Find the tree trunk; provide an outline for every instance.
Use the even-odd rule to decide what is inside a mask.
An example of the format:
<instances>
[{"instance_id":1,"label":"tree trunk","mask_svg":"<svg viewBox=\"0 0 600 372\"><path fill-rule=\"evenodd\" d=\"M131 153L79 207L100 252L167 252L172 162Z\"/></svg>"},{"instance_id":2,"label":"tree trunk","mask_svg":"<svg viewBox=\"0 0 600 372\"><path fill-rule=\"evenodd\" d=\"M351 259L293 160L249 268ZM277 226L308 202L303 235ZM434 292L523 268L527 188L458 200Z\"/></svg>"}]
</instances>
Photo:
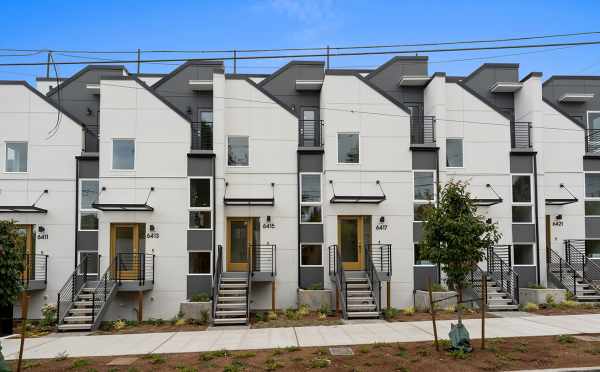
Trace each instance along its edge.
<instances>
[{"instance_id":1,"label":"tree trunk","mask_svg":"<svg viewBox=\"0 0 600 372\"><path fill-rule=\"evenodd\" d=\"M460 286L457 286L458 294L457 308L458 314L458 324L461 325L462 325L463 308L463 302L462 304L463 298L463 289L462 285L458 285Z\"/></svg>"}]
</instances>

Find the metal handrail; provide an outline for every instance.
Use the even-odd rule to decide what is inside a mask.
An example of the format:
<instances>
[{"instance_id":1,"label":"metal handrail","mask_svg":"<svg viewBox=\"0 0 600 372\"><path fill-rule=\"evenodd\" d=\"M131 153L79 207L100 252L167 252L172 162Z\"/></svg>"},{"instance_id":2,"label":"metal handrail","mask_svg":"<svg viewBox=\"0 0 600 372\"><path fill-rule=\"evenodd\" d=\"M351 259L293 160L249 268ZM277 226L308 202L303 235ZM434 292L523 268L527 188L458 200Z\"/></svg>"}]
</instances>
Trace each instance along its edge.
<instances>
[{"instance_id":1,"label":"metal handrail","mask_svg":"<svg viewBox=\"0 0 600 372\"><path fill-rule=\"evenodd\" d=\"M474 292L475 298L482 298L483 294L482 279L487 277L487 275L476 263L467 279L473 292ZM485 297L485 303L488 304L488 299Z\"/></svg>"},{"instance_id":2,"label":"metal handrail","mask_svg":"<svg viewBox=\"0 0 600 372\"><path fill-rule=\"evenodd\" d=\"M377 272L390 276L392 275L392 265L391 252L392 244L382 243L374 243L366 245L370 252L372 261Z\"/></svg>"},{"instance_id":3,"label":"metal handrail","mask_svg":"<svg viewBox=\"0 0 600 372\"><path fill-rule=\"evenodd\" d=\"M347 314L347 297L348 289L346 280L345 276L345 272L343 268L343 262L341 256L341 249L336 245L331 245L328 247L329 251L329 268L330 276L334 276L336 283L336 285L340 292L340 299L342 303L342 307L343 317L346 318Z\"/></svg>"},{"instance_id":4,"label":"metal handrail","mask_svg":"<svg viewBox=\"0 0 600 372\"><path fill-rule=\"evenodd\" d=\"M598 291L600 291L600 266L594 261L589 259L585 253L585 248L586 240L565 240L565 255L568 262L575 270L577 275L584 279L588 284ZM583 252L581 251L580 247L583 247Z\"/></svg>"},{"instance_id":5,"label":"metal handrail","mask_svg":"<svg viewBox=\"0 0 600 372\"><path fill-rule=\"evenodd\" d=\"M552 249L550 249L550 255L548 265L548 271L549 275L555 278L560 284L563 288L567 290L572 292L574 296L577 296L577 273L575 269L564 259L556 252Z\"/></svg>"},{"instance_id":6,"label":"metal handrail","mask_svg":"<svg viewBox=\"0 0 600 372\"><path fill-rule=\"evenodd\" d=\"M587 129L585 132L586 153L600 153L600 129Z\"/></svg>"},{"instance_id":7,"label":"metal handrail","mask_svg":"<svg viewBox=\"0 0 600 372\"><path fill-rule=\"evenodd\" d=\"M519 304L519 279L518 275L509 264L502 259L493 249L497 247L490 247L487 252L487 272L496 283L500 286L501 290L508 294L512 300L513 304ZM500 247L508 247L508 252L510 252L510 245Z\"/></svg>"},{"instance_id":8,"label":"metal handrail","mask_svg":"<svg viewBox=\"0 0 600 372\"><path fill-rule=\"evenodd\" d=\"M322 130L324 125L323 120L299 120L299 128L298 132L299 138L299 147L323 147L323 132Z\"/></svg>"},{"instance_id":9,"label":"metal handrail","mask_svg":"<svg viewBox=\"0 0 600 372\"><path fill-rule=\"evenodd\" d=\"M191 122L191 150L213 150L213 122L205 121L201 121L197 122Z\"/></svg>"},{"instance_id":10,"label":"metal handrail","mask_svg":"<svg viewBox=\"0 0 600 372\"><path fill-rule=\"evenodd\" d=\"M26 290L29 286L29 282L33 280L34 281L42 281L47 284L47 265L48 255L42 254L35 254L25 253L24 256L25 266L25 270L22 274L21 278L23 286Z\"/></svg>"},{"instance_id":11,"label":"metal handrail","mask_svg":"<svg viewBox=\"0 0 600 372\"><path fill-rule=\"evenodd\" d=\"M155 255L152 253L120 253L116 255L114 269L116 279L120 285L124 281L137 281L140 286L145 285L146 281L150 281L154 284L154 265Z\"/></svg>"},{"instance_id":12,"label":"metal handrail","mask_svg":"<svg viewBox=\"0 0 600 372\"><path fill-rule=\"evenodd\" d=\"M373 294L375 297L376 310L378 314L381 312L381 281L379 277L378 270L374 263L372 253L371 246L370 244L365 246L365 252L366 258L365 263L367 274Z\"/></svg>"},{"instance_id":13,"label":"metal handrail","mask_svg":"<svg viewBox=\"0 0 600 372\"><path fill-rule=\"evenodd\" d=\"M436 144L436 136L435 125L436 121L435 116L429 116L418 115L414 116L411 116L411 144L430 145Z\"/></svg>"},{"instance_id":14,"label":"metal handrail","mask_svg":"<svg viewBox=\"0 0 600 372\"><path fill-rule=\"evenodd\" d=\"M252 272L265 272L269 273L273 276L276 276L276 244L252 244L248 246L251 248L252 256Z\"/></svg>"},{"instance_id":15,"label":"metal handrail","mask_svg":"<svg viewBox=\"0 0 600 372\"><path fill-rule=\"evenodd\" d=\"M104 273L100 276L97 284L92 293L92 304L91 311L92 323L94 326L99 319L99 316L104 308L108 303L109 299L116 287L117 283L115 276L115 271L114 269L117 261L117 257L112 259Z\"/></svg>"},{"instance_id":16,"label":"metal handrail","mask_svg":"<svg viewBox=\"0 0 600 372\"><path fill-rule=\"evenodd\" d=\"M212 297L212 316L215 320L218 300L219 287L222 274L223 266L222 261L222 245L218 245L216 248L216 254L212 255L215 257L213 277L212 278L212 291L213 289Z\"/></svg>"},{"instance_id":17,"label":"metal handrail","mask_svg":"<svg viewBox=\"0 0 600 372\"><path fill-rule=\"evenodd\" d=\"M511 144L512 148L517 149L527 149L532 148L532 122L519 122L511 121Z\"/></svg>"},{"instance_id":18,"label":"metal handrail","mask_svg":"<svg viewBox=\"0 0 600 372\"><path fill-rule=\"evenodd\" d=\"M86 254L70 275L65 283L57 293L57 323L60 325L64 317L68 312L84 284L87 282L88 276L87 267L88 261L88 257Z\"/></svg>"},{"instance_id":19,"label":"metal handrail","mask_svg":"<svg viewBox=\"0 0 600 372\"><path fill-rule=\"evenodd\" d=\"M248 268L247 277L246 298L246 323L250 325L250 303L251 287L252 281L251 279L253 271L252 272L253 264L253 255L251 251L250 253L252 254L248 254ZM251 249L251 245L247 248Z\"/></svg>"}]
</instances>

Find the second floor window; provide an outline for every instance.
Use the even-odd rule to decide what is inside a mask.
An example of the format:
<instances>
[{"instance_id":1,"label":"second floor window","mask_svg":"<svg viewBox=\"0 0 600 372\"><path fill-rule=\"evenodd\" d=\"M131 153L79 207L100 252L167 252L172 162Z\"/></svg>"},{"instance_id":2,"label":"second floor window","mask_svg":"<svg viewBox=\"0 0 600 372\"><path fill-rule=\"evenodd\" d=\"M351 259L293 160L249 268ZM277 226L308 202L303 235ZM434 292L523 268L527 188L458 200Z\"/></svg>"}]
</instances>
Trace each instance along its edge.
<instances>
[{"instance_id":1,"label":"second floor window","mask_svg":"<svg viewBox=\"0 0 600 372\"><path fill-rule=\"evenodd\" d=\"M212 223L212 204L211 200L212 186L211 178L190 178L189 211L189 229L211 229Z\"/></svg>"},{"instance_id":2,"label":"second floor window","mask_svg":"<svg viewBox=\"0 0 600 372\"><path fill-rule=\"evenodd\" d=\"M112 168L115 170L133 170L135 163L135 143L133 139L113 139L112 164Z\"/></svg>"},{"instance_id":3,"label":"second floor window","mask_svg":"<svg viewBox=\"0 0 600 372\"><path fill-rule=\"evenodd\" d=\"M304 173L300 175L301 199L301 213L300 217L301 223L322 223L321 202L321 175L318 173Z\"/></svg>"},{"instance_id":4,"label":"second floor window","mask_svg":"<svg viewBox=\"0 0 600 372\"><path fill-rule=\"evenodd\" d=\"M27 142L6 142L6 150L5 157L6 155L5 172L18 172L23 173L28 171L28 166L27 162L28 158L28 146Z\"/></svg>"},{"instance_id":5,"label":"second floor window","mask_svg":"<svg viewBox=\"0 0 600 372\"><path fill-rule=\"evenodd\" d=\"M459 138L447 138L446 141L446 167L454 167L458 168L463 167L463 139Z\"/></svg>"},{"instance_id":6,"label":"second floor window","mask_svg":"<svg viewBox=\"0 0 600 372\"><path fill-rule=\"evenodd\" d=\"M436 200L435 181L435 175L433 171L414 171L414 221L423 221L425 212L434 205Z\"/></svg>"},{"instance_id":7,"label":"second floor window","mask_svg":"<svg viewBox=\"0 0 600 372\"><path fill-rule=\"evenodd\" d=\"M359 138L359 133L338 133L337 137L338 143L338 163L347 164L358 164L360 159Z\"/></svg>"},{"instance_id":8,"label":"second floor window","mask_svg":"<svg viewBox=\"0 0 600 372\"><path fill-rule=\"evenodd\" d=\"M513 196L512 204L512 221L515 223L532 223L533 218L532 213L532 199L531 175L512 175L512 198Z\"/></svg>"},{"instance_id":9,"label":"second floor window","mask_svg":"<svg viewBox=\"0 0 600 372\"><path fill-rule=\"evenodd\" d=\"M80 179L80 197L79 226L80 230L98 230L98 217L97 210L92 207L92 204L97 202L99 193L99 181L96 179Z\"/></svg>"},{"instance_id":10,"label":"second floor window","mask_svg":"<svg viewBox=\"0 0 600 372\"><path fill-rule=\"evenodd\" d=\"M600 216L600 173L585 173L585 216Z\"/></svg>"},{"instance_id":11,"label":"second floor window","mask_svg":"<svg viewBox=\"0 0 600 372\"><path fill-rule=\"evenodd\" d=\"M249 138L246 136L228 136L228 166L249 166Z\"/></svg>"}]
</instances>

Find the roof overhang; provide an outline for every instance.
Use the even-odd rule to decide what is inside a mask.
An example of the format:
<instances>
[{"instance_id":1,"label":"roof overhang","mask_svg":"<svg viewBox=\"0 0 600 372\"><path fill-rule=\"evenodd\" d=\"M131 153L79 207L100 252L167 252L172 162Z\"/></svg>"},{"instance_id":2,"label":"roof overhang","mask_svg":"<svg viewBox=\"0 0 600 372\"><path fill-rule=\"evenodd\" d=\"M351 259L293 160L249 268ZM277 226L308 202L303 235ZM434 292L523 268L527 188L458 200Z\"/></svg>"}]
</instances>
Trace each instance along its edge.
<instances>
[{"instance_id":1,"label":"roof overhang","mask_svg":"<svg viewBox=\"0 0 600 372\"><path fill-rule=\"evenodd\" d=\"M224 198L224 205L233 206L274 206L275 202L274 198Z\"/></svg>"},{"instance_id":2,"label":"roof overhang","mask_svg":"<svg viewBox=\"0 0 600 372\"><path fill-rule=\"evenodd\" d=\"M330 199L330 203L335 204L379 204L387 199L385 195L367 196L340 195L335 195Z\"/></svg>"},{"instance_id":3,"label":"roof overhang","mask_svg":"<svg viewBox=\"0 0 600 372\"><path fill-rule=\"evenodd\" d=\"M489 89L493 93L513 93L521 89L523 85L523 83L519 82L497 82Z\"/></svg>"},{"instance_id":4,"label":"roof overhang","mask_svg":"<svg viewBox=\"0 0 600 372\"><path fill-rule=\"evenodd\" d=\"M295 85L295 89L298 91L320 91L322 87L323 83L323 80L296 80Z\"/></svg>"},{"instance_id":5,"label":"roof overhang","mask_svg":"<svg viewBox=\"0 0 600 372\"><path fill-rule=\"evenodd\" d=\"M398 86L424 86L428 84L431 79L431 77L424 75L406 75L401 77Z\"/></svg>"},{"instance_id":6,"label":"roof overhang","mask_svg":"<svg viewBox=\"0 0 600 372\"><path fill-rule=\"evenodd\" d=\"M594 93L564 93L558 100L559 102L564 103L581 103L589 101L593 99L595 95Z\"/></svg>"},{"instance_id":7,"label":"roof overhang","mask_svg":"<svg viewBox=\"0 0 600 372\"><path fill-rule=\"evenodd\" d=\"M46 214L48 211L45 209L37 207L32 205L33 206L0 206L0 213L31 213Z\"/></svg>"},{"instance_id":8,"label":"roof overhang","mask_svg":"<svg viewBox=\"0 0 600 372\"><path fill-rule=\"evenodd\" d=\"M197 91L212 91L213 89L213 80L189 80L189 82L188 83L192 90Z\"/></svg>"},{"instance_id":9,"label":"roof overhang","mask_svg":"<svg viewBox=\"0 0 600 372\"><path fill-rule=\"evenodd\" d=\"M121 212L126 211L137 212L152 211L155 209L147 204L134 204L122 203L120 204L92 203L92 207L99 210L107 212L112 211L117 211Z\"/></svg>"},{"instance_id":10,"label":"roof overhang","mask_svg":"<svg viewBox=\"0 0 600 372\"><path fill-rule=\"evenodd\" d=\"M502 203L504 199L500 198L490 198L488 199L474 199L474 204L477 206L485 206L487 207Z\"/></svg>"},{"instance_id":11,"label":"roof overhang","mask_svg":"<svg viewBox=\"0 0 600 372\"><path fill-rule=\"evenodd\" d=\"M86 84L86 89L94 94L100 94L100 84L90 83L91 84Z\"/></svg>"},{"instance_id":12,"label":"roof overhang","mask_svg":"<svg viewBox=\"0 0 600 372\"><path fill-rule=\"evenodd\" d=\"M571 204L578 202L578 198L563 198L565 199L557 198L546 198L545 201L545 205L553 206L559 206Z\"/></svg>"}]
</instances>

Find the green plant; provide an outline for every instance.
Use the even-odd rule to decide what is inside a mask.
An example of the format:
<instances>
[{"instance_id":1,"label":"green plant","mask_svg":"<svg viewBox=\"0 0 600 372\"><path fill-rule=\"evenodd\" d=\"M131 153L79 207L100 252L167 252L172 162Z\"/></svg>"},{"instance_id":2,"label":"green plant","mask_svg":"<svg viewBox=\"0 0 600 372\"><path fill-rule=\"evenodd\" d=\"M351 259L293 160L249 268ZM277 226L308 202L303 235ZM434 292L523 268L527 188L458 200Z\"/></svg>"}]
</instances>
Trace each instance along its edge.
<instances>
[{"instance_id":1,"label":"green plant","mask_svg":"<svg viewBox=\"0 0 600 372\"><path fill-rule=\"evenodd\" d=\"M317 282L312 284L307 287L308 290L321 290L323 289L323 285L322 284Z\"/></svg>"},{"instance_id":2,"label":"green plant","mask_svg":"<svg viewBox=\"0 0 600 372\"><path fill-rule=\"evenodd\" d=\"M210 315L208 310L201 310L200 315L200 323L203 324L207 324L209 320Z\"/></svg>"},{"instance_id":3,"label":"green plant","mask_svg":"<svg viewBox=\"0 0 600 372\"><path fill-rule=\"evenodd\" d=\"M529 283L527 287L527 288L534 289L546 289L546 287L542 285L535 283Z\"/></svg>"},{"instance_id":4,"label":"green plant","mask_svg":"<svg viewBox=\"0 0 600 372\"><path fill-rule=\"evenodd\" d=\"M146 355L142 358L149 360L151 364L164 364L166 361L166 359L162 356L158 354L150 354Z\"/></svg>"},{"instance_id":5,"label":"green plant","mask_svg":"<svg viewBox=\"0 0 600 372\"><path fill-rule=\"evenodd\" d=\"M277 312L273 311L269 311L267 315L267 320L272 321L277 320L278 316Z\"/></svg>"},{"instance_id":6,"label":"green plant","mask_svg":"<svg viewBox=\"0 0 600 372\"><path fill-rule=\"evenodd\" d=\"M403 308L402 311L404 315L410 316L414 315L414 314L416 311L414 307L410 306L410 307Z\"/></svg>"},{"instance_id":7,"label":"green plant","mask_svg":"<svg viewBox=\"0 0 600 372\"><path fill-rule=\"evenodd\" d=\"M331 364L331 360L325 358L319 357L312 359L309 364L310 368L326 368L330 366Z\"/></svg>"},{"instance_id":8,"label":"green plant","mask_svg":"<svg viewBox=\"0 0 600 372\"><path fill-rule=\"evenodd\" d=\"M244 351L246 352L239 352L235 354L234 355L235 358L239 358L243 359L255 357L257 353L249 351Z\"/></svg>"},{"instance_id":9,"label":"green plant","mask_svg":"<svg viewBox=\"0 0 600 372\"><path fill-rule=\"evenodd\" d=\"M398 350L395 355L403 358L407 356L408 354L406 348L400 345L397 348Z\"/></svg>"},{"instance_id":10,"label":"green plant","mask_svg":"<svg viewBox=\"0 0 600 372\"><path fill-rule=\"evenodd\" d=\"M447 292L448 290L446 287L439 283L432 283L431 288L433 293L434 292Z\"/></svg>"},{"instance_id":11,"label":"green plant","mask_svg":"<svg viewBox=\"0 0 600 372\"><path fill-rule=\"evenodd\" d=\"M261 322L265 320L265 314L262 312L256 312L255 315L255 319L257 322Z\"/></svg>"},{"instance_id":12,"label":"green plant","mask_svg":"<svg viewBox=\"0 0 600 372\"><path fill-rule=\"evenodd\" d=\"M460 348L460 349L453 350L448 353L455 359L459 359L463 360L468 358L471 355L463 350L465 349Z\"/></svg>"},{"instance_id":13,"label":"green plant","mask_svg":"<svg viewBox=\"0 0 600 372\"><path fill-rule=\"evenodd\" d=\"M399 313L399 310L393 307L389 307L391 308L386 308L384 311L384 318L388 320L395 318Z\"/></svg>"},{"instance_id":14,"label":"green plant","mask_svg":"<svg viewBox=\"0 0 600 372\"><path fill-rule=\"evenodd\" d=\"M539 306L538 305L534 303L529 302L522 306L522 308L523 310L529 312L535 311L539 310Z\"/></svg>"},{"instance_id":15,"label":"green plant","mask_svg":"<svg viewBox=\"0 0 600 372\"><path fill-rule=\"evenodd\" d=\"M310 308L309 306L305 304L301 304L298 309L297 311L299 316L302 317L307 316L309 313L310 315Z\"/></svg>"},{"instance_id":16,"label":"green plant","mask_svg":"<svg viewBox=\"0 0 600 372\"><path fill-rule=\"evenodd\" d=\"M210 301L210 297L207 293L203 292L199 293L197 293L192 295L190 298L190 302L206 302Z\"/></svg>"},{"instance_id":17,"label":"green plant","mask_svg":"<svg viewBox=\"0 0 600 372\"><path fill-rule=\"evenodd\" d=\"M365 354L370 352L370 347L366 345L365 345L358 347L358 350L360 353Z\"/></svg>"},{"instance_id":18,"label":"green plant","mask_svg":"<svg viewBox=\"0 0 600 372\"><path fill-rule=\"evenodd\" d=\"M272 353L273 356L277 356L282 354L283 352L282 350L278 348L279 349L274 349Z\"/></svg>"},{"instance_id":19,"label":"green plant","mask_svg":"<svg viewBox=\"0 0 600 372\"><path fill-rule=\"evenodd\" d=\"M296 346L289 346L285 348L285 351L288 352L296 352L300 350L300 347Z\"/></svg>"},{"instance_id":20,"label":"green plant","mask_svg":"<svg viewBox=\"0 0 600 372\"><path fill-rule=\"evenodd\" d=\"M197 372L198 370L198 369L191 367L190 367L183 365L178 365L175 367L177 371L184 372Z\"/></svg>"},{"instance_id":21,"label":"green plant","mask_svg":"<svg viewBox=\"0 0 600 372\"><path fill-rule=\"evenodd\" d=\"M24 252L25 246L25 238L21 236L17 232L17 228L13 221L0 221L0 271L1 275L0 286L0 307L10 306L17 302L19 294L23 291L21 276L25 268Z\"/></svg>"},{"instance_id":22,"label":"green plant","mask_svg":"<svg viewBox=\"0 0 600 372\"><path fill-rule=\"evenodd\" d=\"M328 303L322 303L318 311L320 314L324 314L326 316L330 311L330 307Z\"/></svg>"},{"instance_id":23,"label":"green plant","mask_svg":"<svg viewBox=\"0 0 600 372\"><path fill-rule=\"evenodd\" d=\"M245 366L241 361L235 360L229 365L226 365L223 370L223 372L239 372L243 370Z\"/></svg>"},{"instance_id":24,"label":"green plant","mask_svg":"<svg viewBox=\"0 0 600 372\"><path fill-rule=\"evenodd\" d=\"M567 290L566 294L565 296L567 301L574 300L575 300L575 294L572 292Z\"/></svg>"},{"instance_id":25,"label":"green plant","mask_svg":"<svg viewBox=\"0 0 600 372\"><path fill-rule=\"evenodd\" d=\"M545 297L545 304L546 304L551 307L555 307L556 305L555 299L554 298L551 294L547 294Z\"/></svg>"},{"instance_id":26,"label":"green plant","mask_svg":"<svg viewBox=\"0 0 600 372\"><path fill-rule=\"evenodd\" d=\"M45 327L51 327L55 325L57 321L57 309L55 304L46 304L41 307L42 318L40 321L40 326Z\"/></svg>"},{"instance_id":27,"label":"green plant","mask_svg":"<svg viewBox=\"0 0 600 372\"><path fill-rule=\"evenodd\" d=\"M223 349L223 350L214 351L202 353L199 358L204 361L209 361L217 358L226 357L231 355L227 350Z\"/></svg>"},{"instance_id":28,"label":"green plant","mask_svg":"<svg viewBox=\"0 0 600 372\"><path fill-rule=\"evenodd\" d=\"M71 369L77 369L85 367L89 365L91 363L87 360L83 359L77 359L72 362Z\"/></svg>"},{"instance_id":29,"label":"green plant","mask_svg":"<svg viewBox=\"0 0 600 372\"><path fill-rule=\"evenodd\" d=\"M570 335L560 335L557 337L557 341L562 344L571 344L576 342L576 338Z\"/></svg>"},{"instance_id":30,"label":"green plant","mask_svg":"<svg viewBox=\"0 0 600 372\"><path fill-rule=\"evenodd\" d=\"M579 303L575 302L577 301L570 300L566 300L557 305L561 308L575 308L579 306Z\"/></svg>"},{"instance_id":31,"label":"green plant","mask_svg":"<svg viewBox=\"0 0 600 372\"><path fill-rule=\"evenodd\" d=\"M441 339L437 341L440 348L445 349L449 349L451 347L451 343L450 340L446 339Z\"/></svg>"},{"instance_id":32,"label":"green plant","mask_svg":"<svg viewBox=\"0 0 600 372\"><path fill-rule=\"evenodd\" d=\"M122 329L126 327L127 325L125 321L123 320L115 320L112 325L112 329L117 330L117 331Z\"/></svg>"},{"instance_id":33,"label":"green plant","mask_svg":"<svg viewBox=\"0 0 600 372\"><path fill-rule=\"evenodd\" d=\"M274 358L270 358L265 361L265 370L268 371L273 371L284 367L283 363Z\"/></svg>"},{"instance_id":34,"label":"green plant","mask_svg":"<svg viewBox=\"0 0 600 372\"><path fill-rule=\"evenodd\" d=\"M289 308L285 310L285 315L288 320L297 320L301 317L300 316L299 312L291 308Z\"/></svg>"}]
</instances>

